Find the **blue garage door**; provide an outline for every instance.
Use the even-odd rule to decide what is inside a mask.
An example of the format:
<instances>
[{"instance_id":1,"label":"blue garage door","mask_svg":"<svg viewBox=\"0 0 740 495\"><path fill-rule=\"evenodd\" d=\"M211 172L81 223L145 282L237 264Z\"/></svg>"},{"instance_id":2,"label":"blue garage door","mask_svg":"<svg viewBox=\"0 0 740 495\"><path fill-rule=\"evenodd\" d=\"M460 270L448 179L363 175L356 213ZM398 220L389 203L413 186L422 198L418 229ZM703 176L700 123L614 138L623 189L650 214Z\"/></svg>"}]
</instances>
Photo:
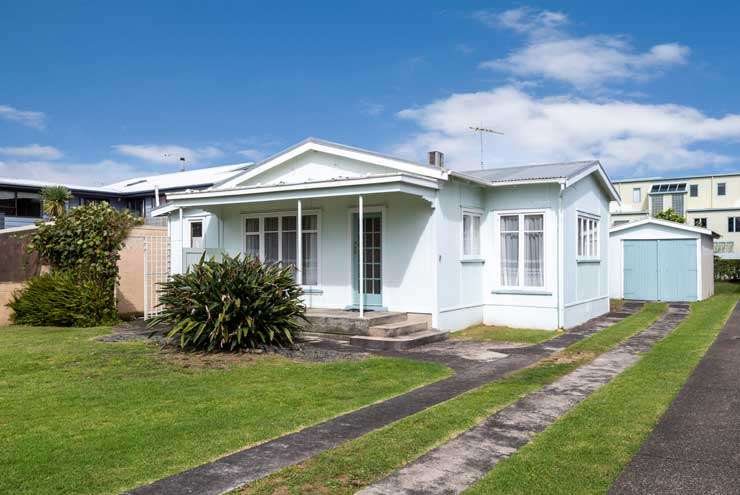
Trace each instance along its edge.
<instances>
[{"instance_id":1,"label":"blue garage door","mask_svg":"<svg viewBox=\"0 0 740 495\"><path fill-rule=\"evenodd\" d=\"M692 301L697 299L697 285L696 240L625 240L624 245L624 298L631 299L673 301Z\"/></svg>"}]
</instances>

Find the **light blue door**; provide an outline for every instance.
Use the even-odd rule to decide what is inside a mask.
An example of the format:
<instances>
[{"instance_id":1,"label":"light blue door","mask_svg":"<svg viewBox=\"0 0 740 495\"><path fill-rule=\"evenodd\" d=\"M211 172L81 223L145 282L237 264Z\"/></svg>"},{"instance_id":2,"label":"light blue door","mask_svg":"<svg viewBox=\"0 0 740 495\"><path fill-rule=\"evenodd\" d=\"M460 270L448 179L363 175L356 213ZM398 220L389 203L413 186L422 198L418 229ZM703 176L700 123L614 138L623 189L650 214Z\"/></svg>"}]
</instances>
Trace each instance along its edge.
<instances>
[{"instance_id":1,"label":"light blue door","mask_svg":"<svg viewBox=\"0 0 740 495\"><path fill-rule=\"evenodd\" d=\"M624 240L624 299L675 301L693 301L697 299L697 273L696 240L674 240Z\"/></svg>"},{"instance_id":2,"label":"light blue door","mask_svg":"<svg viewBox=\"0 0 740 495\"><path fill-rule=\"evenodd\" d=\"M624 299L658 300L658 273L657 266L658 262L657 241L651 240L624 240Z\"/></svg>"},{"instance_id":3,"label":"light blue door","mask_svg":"<svg viewBox=\"0 0 740 495\"><path fill-rule=\"evenodd\" d=\"M658 240L659 274L659 299L663 301L693 301L697 299L697 265L696 240Z\"/></svg>"},{"instance_id":4,"label":"light blue door","mask_svg":"<svg viewBox=\"0 0 740 495\"><path fill-rule=\"evenodd\" d=\"M382 216L380 212L369 212L363 214L363 266L364 290L363 299L365 307L382 307ZM359 215L355 213L352 218L352 279L353 305L359 305L359 224Z\"/></svg>"}]
</instances>

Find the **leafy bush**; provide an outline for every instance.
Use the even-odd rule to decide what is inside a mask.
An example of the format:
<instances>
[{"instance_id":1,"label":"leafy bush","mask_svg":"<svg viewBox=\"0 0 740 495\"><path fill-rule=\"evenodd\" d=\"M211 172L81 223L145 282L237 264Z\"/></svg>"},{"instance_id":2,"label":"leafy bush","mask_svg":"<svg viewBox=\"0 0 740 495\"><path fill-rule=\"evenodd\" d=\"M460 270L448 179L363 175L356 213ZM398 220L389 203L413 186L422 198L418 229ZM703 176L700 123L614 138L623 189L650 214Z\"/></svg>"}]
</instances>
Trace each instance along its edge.
<instances>
[{"instance_id":1,"label":"leafy bush","mask_svg":"<svg viewBox=\"0 0 740 495\"><path fill-rule=\"evenodd\" d=\"M685 223L686 221L685 217L682 216L677 213L671 208L663 211L655 215L655 218L680 223Z\"/></svg>"},{"instance_id":2,"label":"leafy bush","mask_svg":"<svg viewBox=\"0 0 740 495\"><path fill-rule=\"evenodd\" d=\"M28 251L35 251L54 269L77 271L80 275L97 282L110 290L109 300L113 301L113 291L118 275L119 252L131 227L140 223L140 219L125 211L117 210L104 201L74 208L57 217L53 223L39 224L28 246Z\"/></svg>"},{"instance_id":3,"label":"leafy bush","mask_svg":"<svg viewBox=\"0 0 740 495\"><path fill-rule=\"evenodd\" d=\"M23 290L16 291L8 305L15 312L11 317L16 324L39 326L68 326L87 327L110 323L116 319L116 310L109 305L107 289L92 281L79 277L74 271L60 270L30 278Z\"/></svg>"},{"instance_id":4,"label":"leafy bush","mask_svg":"<svg viewBox=\"0 0 740 495\"><path fill-rule=\"evenodd\" d=\"M295 333L301 329L298 319L304 319L305 308L300 298L303 290L295 284L292 268L265 264L254 258L224 255L222 260L206 260L202 257L199 263L190 267L189 272L174 275L170 281L161 284L160 300L164 312L152 319L151 324L168 323L174 325L168 335L180 338L180 347L207 350L233 350L243 348L254 348L265 345L285 346L292 344Z\"/></svg>"},{"instance_id":5,"label":"leafy bush","mask_svg":"<svg viewBox=\"0 0 740 495\"><path fill-rule=\"evenodd\" d=\"M740 259L726 259L715 257L714 260L714 279L720 281L740 281Z\"/></svg>"}]
</instances>

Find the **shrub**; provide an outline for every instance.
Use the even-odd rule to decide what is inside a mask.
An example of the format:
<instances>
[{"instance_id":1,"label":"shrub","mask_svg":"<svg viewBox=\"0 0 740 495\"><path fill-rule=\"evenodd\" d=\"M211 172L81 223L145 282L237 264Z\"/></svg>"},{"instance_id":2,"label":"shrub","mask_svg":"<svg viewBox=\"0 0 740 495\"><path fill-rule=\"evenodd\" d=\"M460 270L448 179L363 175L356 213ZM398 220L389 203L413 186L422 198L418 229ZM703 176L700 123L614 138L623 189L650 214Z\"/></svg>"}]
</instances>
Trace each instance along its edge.
<instances>
[{"instance_id":1,"label":"shrub","mask_svg":"<svg viewBox=\"0 0 740 495\"><path fill-rule=\"evenodd\" d=\"M686 223L686 218L680 215L671 208L669 209L662 211L655 215L655 218L671 221L679 223Z\"/></svg>"},{"instance_id":2,"label":"shrub","mask_svg":"<svg viewBox=\"0 0 740 495\"><path fill-rule=\"evenodd\" d=\"M180 347L205 350L231 350L269 345L284 346L292 344L295 333L301 329L299 319L304 319L305 308L300 298L302 291L295 283L292 268L264 264L254 258L224 255L222 260L206 260L202 257L198 264L192 265L187 273L174 275L170 281L161 284L160 300L163 307L162 313L151 320L151 324L168 323L173 325L169 337L180 337Z\"/></svg>"},{"instance_id":3,"label":"shrub","mask_svg":"<svg viewBox=\"0 0 740 495\"><path fill-rule=\"evenodd\" d=\"M73 271L60 270L32 277L23 289L15 292L8 306L15 312L11 317L16 324L39 326L67 326L88 327L110 323L116 319L116 310L109 305L107 289L92 281L81 278Z\"/></svg>"},{"instance_id":4,"label":"shrub","mask_svg":"<svg viewBox=\"0 0 740 495\"><path fill-rule=\"evenodd\" d=\"M714 261L714 279L720 281L740 281L740 259L724 259L715 256Z\"/></svg>"}]
</instances>

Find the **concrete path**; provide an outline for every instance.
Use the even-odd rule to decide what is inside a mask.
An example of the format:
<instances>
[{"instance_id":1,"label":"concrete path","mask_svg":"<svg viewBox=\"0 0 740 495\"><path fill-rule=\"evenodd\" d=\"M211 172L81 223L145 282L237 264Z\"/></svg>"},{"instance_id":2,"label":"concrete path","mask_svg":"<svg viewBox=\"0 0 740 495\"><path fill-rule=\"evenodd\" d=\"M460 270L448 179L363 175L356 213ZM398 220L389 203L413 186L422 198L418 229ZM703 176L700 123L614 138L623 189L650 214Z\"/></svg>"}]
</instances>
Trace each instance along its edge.
<instances>
[{"instance_id":1,"label":"concrete path","mask_svg":"<svg viewBox=\"0 0 740 495\"><path fill-rule=\"evenodd\" d=\"M720 334L690 377L650 436L610 489L609 494L740 494L740 305L738 305Z\"/></svg>"},{"instance_id":2,"label":"concrete path","mask_svg":"<svg viewBox=\"0 0 740 495\"><path fill-rule=\"evenodd\" d=\"M419 388L382 402L371 405L324 422L235 453L209 463L135 489L127 493L138 495L159 494L182 495L186 494L213 495L228 492L279 470L303 461L332 448L490 382L500 379L613 324L629 316L641 308L642 304L626 304L621 313L611 313L595 319L541 344L504 351L507 357L496 359L470 359L467 344L462 352L455 352L453 345L444 349L435 346L425 353L423 347L408 351L390 351L375 353L385 356L401 357L444 364L456 371L454 376ZM348 347L335 342L325 341L320 344L331 348L339 346L346 352ZM480 345L493 348L495 343L481 343Z\"/></svg>"},{"instance_id":3,"label":"concrete path","mask_svg":"<svg viewBox=\"0 0 740 495\"><path fill-rule=\"evenodd\" d=\"M358 493L363 495L396 494L420 495L457 494L479 481L501 460L510 456L572 408L633 364L658 341L672 331L688 315L689 307L685 304L672 304L661 318L645 330L631 337L610 351L600 355L590 363L581 367L491 416L482 423L428 453L386 478Z\"/></svg>"}]
</instances>

